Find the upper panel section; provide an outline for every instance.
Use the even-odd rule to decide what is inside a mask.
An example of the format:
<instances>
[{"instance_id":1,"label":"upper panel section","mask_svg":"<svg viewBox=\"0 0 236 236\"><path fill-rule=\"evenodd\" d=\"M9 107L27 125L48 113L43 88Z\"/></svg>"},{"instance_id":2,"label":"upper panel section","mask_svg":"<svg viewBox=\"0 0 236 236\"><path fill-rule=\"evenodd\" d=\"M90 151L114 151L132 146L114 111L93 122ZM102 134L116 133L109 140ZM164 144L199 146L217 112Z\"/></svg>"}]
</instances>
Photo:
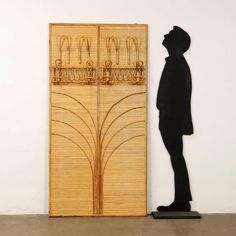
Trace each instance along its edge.
<instances>
[{"instance_id":1,"label":"upper panel section","mask_svg":"<svg viewBox=\"0 0 236 236\"><path fill-rule=\"evenodd\" d=\"M127 26L119 25L104 25L100 27L100 66L105 68L105 61L111 60L113 68L132 68L136 67L136 61L142 61L144 66L146 66L147 39L147 26L133 24L135 25L125 25Z\"/></svg>"},{"instance_id":2,"label":"upper panel section","mask_svg":"<svg viewBox=\"0 0 236 236\"><path fill-rule=\"evenodd\" d=\"M98 26L73 25L69 25L53 24L50 27L50 41L51 45L50 60L50 66L56 66L61 59L62 67L67 67L83 68L87 66L87 61L92 61L96 66L97 62L97 53L98 39L97 41L98 33Z\"/></svg>"},{"instance_id":3,"label":"upper panel section","mask_svg":"<svg viewBox=\"0 0 236 236\"><path fill-rule=\"evenodd\" d=\"M55 85L77 84L90 85L94 85L98 83L102 85L110 85L123 84L140 85L146 83L147 57L147 25L143 25L135 24L131 25L97 24L50 24L50 68L51 82Z\"/></svg>"}]
</instances>

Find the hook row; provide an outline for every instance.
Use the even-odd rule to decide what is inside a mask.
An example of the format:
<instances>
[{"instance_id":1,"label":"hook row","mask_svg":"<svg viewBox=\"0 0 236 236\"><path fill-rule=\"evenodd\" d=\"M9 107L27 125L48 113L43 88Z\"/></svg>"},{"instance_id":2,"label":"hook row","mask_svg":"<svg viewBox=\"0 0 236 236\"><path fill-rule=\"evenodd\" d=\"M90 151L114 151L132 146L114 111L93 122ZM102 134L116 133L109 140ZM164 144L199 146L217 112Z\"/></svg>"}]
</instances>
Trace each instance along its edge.
<instances>
[{"instance_id":1,"label":"hook row","mask_svg":"<svg viewBox=\"0 0 236 236\"><path fill-rule=\"evenodd\" d=\"M71 53L72 37L68 35L63 35L59 37L59 59L62 61L63 65L70 65L71 61ZM91 59L92 38L83 36L81 37L76 37L75 42L76 40L77 55L78 59L78 63L81 64L83 63L83 48L85 48L86 56L86 60L84 61L90 61ZM132 37L127 37L125 41L126 45L127 57L127 64L130 65L131 63L131 59L132 51L136 52L135 53L135 61L139 61L140 56L141 40L134 36ZM111 61L112 55L112 48L116 49L115 50L116 60L116 65L119 65L120 61L120 38L115 36L110 36L105 38L106 47L107 51L107 60Z\"/></svg>"},{"instance_id":2,"label":"hook row","mask_svg":"<svg viewBox=\"0 0 236 236\"><path fill-rule=\"evenodd\" d=\"M102 85L115 85L123 83L133 85L140 85L144 83L144 65L142 61L136 61L136 68L112 68L112 62L108 60L105 62L105 66L102 70L102 74L100 78L98 78L96 70L93 65L93 61L87 61L87 68L63 68L60 59L57 59L55 63L57 66L51 68L51 72L52 82L54 85L65 84L69 84L73 83L77 84L90 85L98 83Z\"/></svg>"}]
</instances>

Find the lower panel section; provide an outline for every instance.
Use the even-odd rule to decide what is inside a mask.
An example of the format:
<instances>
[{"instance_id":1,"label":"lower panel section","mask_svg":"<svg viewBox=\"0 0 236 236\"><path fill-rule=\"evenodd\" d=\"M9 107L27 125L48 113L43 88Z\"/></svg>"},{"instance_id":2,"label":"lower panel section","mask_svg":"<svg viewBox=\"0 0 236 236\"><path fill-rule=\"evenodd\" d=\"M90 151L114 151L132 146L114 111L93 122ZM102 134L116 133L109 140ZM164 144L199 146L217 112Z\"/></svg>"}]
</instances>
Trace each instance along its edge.
<instances>
[{"instance_id":1,"label":"lower panel section","mask_svg":"<svg viewBox=\"0 0 236 236\"><path fill-rule=\"evenodd\" d=\"M58 85L52 86L51 101L51 119L50 138L51 142L50 155L50 216L142 216L146 215L146 93L145 86L129 86L125 85L109 86L89 86Z\"/></svg>"}]
</instances>

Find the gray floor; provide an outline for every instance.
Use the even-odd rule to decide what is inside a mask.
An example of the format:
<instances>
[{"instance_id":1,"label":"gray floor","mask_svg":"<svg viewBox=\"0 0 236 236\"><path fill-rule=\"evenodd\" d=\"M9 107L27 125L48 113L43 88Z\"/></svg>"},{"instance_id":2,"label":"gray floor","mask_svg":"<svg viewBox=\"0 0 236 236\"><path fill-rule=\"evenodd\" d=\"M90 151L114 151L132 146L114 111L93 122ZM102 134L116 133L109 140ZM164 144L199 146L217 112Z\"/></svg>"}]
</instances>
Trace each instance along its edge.
<instances>
[{"instance_id":1,"label":"gray floor","mask_svg":"<svg viewBox=\"0 0 236 236\"><path fill-rule=\"evenodd\" d=\"M45 215L12 216L0 216L0 236L91 236L89 235L98 236L112 236L121 235L127 236L132 235L139 236L143 235L184 236L212 236L210 235L219 236L236 236L236 214L211 214L207 215L203 215L203 219L187 220L154 220L151 216L145 217L67 217L49 218Z\"/></svg>"}]
</instances>

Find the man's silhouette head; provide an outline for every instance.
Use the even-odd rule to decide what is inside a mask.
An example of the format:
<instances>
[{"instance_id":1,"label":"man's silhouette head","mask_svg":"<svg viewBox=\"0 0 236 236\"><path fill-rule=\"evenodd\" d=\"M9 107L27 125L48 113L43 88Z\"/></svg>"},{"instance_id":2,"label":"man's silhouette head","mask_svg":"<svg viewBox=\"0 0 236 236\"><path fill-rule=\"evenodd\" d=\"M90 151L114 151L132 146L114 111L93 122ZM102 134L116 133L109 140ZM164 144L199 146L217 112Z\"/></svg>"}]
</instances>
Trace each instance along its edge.
<instances>
[{"instance_id":1,"label":"man's silhouette head","mask_svg":"<svg viewBox=\"0 0 236 236\"><path fill-rule=\"evenodd\" d=\"M176 55L185 53L189 48L190 47L191 39L187 32L184 31L184 30L177 26L174 26L172 30L168 34L164 36L164 39L162 44L166 47L170 55Z\"/></svg>"}]
</instances>

